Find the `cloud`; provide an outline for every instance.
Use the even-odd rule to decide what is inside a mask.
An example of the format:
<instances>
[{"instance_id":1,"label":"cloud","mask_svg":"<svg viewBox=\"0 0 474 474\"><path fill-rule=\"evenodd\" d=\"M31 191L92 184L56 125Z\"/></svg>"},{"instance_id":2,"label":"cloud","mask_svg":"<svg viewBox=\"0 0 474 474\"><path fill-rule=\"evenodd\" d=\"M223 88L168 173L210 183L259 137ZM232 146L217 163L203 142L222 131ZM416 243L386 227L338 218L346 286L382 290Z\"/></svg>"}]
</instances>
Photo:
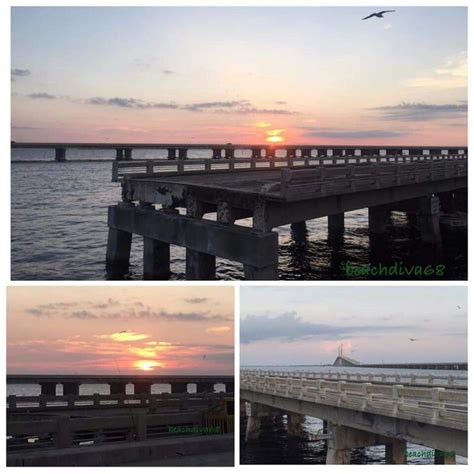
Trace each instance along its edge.
<instances>
[{"instance_id":1,"label":"cloud","mask_svg":"<svg viewBox=\"0 0 474 474\"><path fill-rule=\"evenodd\" d=\"M371 138L388 138L402 136L408 134L404 132L389 130L350 130L326 128L310 127L302 127L300 128L306 131L302 134L306 137L338 138L352 138L356 139Z\"/></svg>"},{"instance_id":2,"label":"cloud","mask_svg":"<svg viewBox=\"0 0 474 474\"><path fill-rule=\"evenodd\" d=\"M178 105L171 103L147 102L138 99L130 98L114 97L109 99L101 97L93 97L86 100L86 103L92 105L102 105L113 106L123 108L150 109L177 109Z\"/></svg>"},{"instance_id":3,"label":"cloud","mask_svg":"<svg viewBox=\"0 0 474 474\"><path fill-rule=\"evenodd\" d=\"M39 92L35 93L31 93L26 96L33 99L45 99L52 100L57 99L57 96L49 94L49 93L42 92Z\"/></svg>"},{"instance_id":4,"label":"cloud","mask_svg":"<svg viewBox=\"0 0 474 474\"><path fill-rule=\"evenodd\" d=\"M69 316L70 319L84 319L88 320L93 319L98 319L98 316L89 311L85 310L81 310L79 311L73 311Z\"/></svg>"},{"instance_id":5,"label":"cloud","mask_svg":"<svg viewBox=\"0 0 474 474\"><path fill-rule=\"evenodd\" d=\"M271 109L254 107L248 100L241 100L239 101L223 101L205 102L189 104L183 107L183 109L194 112L212 111L216 113L225 113L248 114L286 115L290 115L296 113L289 110L283 109Z\"/></svg>"},{"instance_id":6,"label":"cloud","mask_svg":"<svg viewBox=\"0 0 474 474\"><path fill-rule=\"evenodd\" d=\"M454 89L467 87L468 67L467 51L462 51L453 57L445 61L445 63L440 67L422 76L410 79L403 82L402 85L409 88Z\"/></svg>"},{"instance_id":7,"label":"cloud","mask_svg":"<svg viewBox=\"0 0 474 474\"><path fill-rule=\"evenodd\" d=\"M168 320L185 322L206 321L227 321L231 319L225 316L217 315L208 315L207 313L199 312L174 312L170 313L166 311L162 310L154 314L160 317Z\"/></svg>"},{"instance_id":8,"label":"cloud","mask_svg":"<svg viewBox=\"0 0 474 474\"><path fill-rule=\"evenodd\" d=\"M439 104L417 103L411 103L403 102L399 104L382 106L369 109L377 112L382 120L395 121L427 121L440 119L466 116L468 107L467 101L462 101L457 103Z\"/></svg>"},{"instance_id":9,"label":"cloud","mask_svg":"<svg viewBox=\"0 0 474 474\"><path fill-rule=\"evenodd\" d=\"M11 76L20 77L24 77L29 76L31 75L31 71L29 69L25 69L13 68L15 69L11 69Z\"/></svg>"},{"instance_id":10,"label":"cloud","mask_svg":"<svg viewBox=\"0 0 474 474\"><path fill-rule=\"evenodd\" d=\"M146 339L151 336L147 334L139 334L132 331L120 331L122 332L113 333L109 335L99 335L95 338L104 339L110 339L117 342L122 342L137 341Z\"/></svg>"},{"instance_id":11,"label":"cloud","mask_svg":"<svg viewBox=\"0 0 474 474\"><path fill-rule=\"evenodd\" d=\"M407 329L413 329L413 326L391 326L387 325L357 326L340 326L314 323L305 321L293 311L272 317L268 315L250 315L241 321L240 335L242 343L250 343L263 340L269 340L274 339L286 341L291 341L295 340L321 336L326 337L340 337L349 335L354 332L361 333L365 333L377 331L385 332Z\"/></svg>"},{"instance_id":12,"label":"cloud","mask_svg":"<svg viewBox=\"0 0 474 474\"><path fill-rule=\"evenodd\" d=\"M184 301L185 301L192 304L198 304L203 303L209 301L209 298L201 297L194 297L190 298L185 298Z\"/></svg>"},{"instance_id":13,"label":"cloud","mask_svg":"<svg viewBox=\"0 0 474 474\"><path fill-rule=\"evenodd\" d=\"M232 329L228 326L220 326L216 327L211 327L206 329L206 332L212 334L221 334L227 332L228 332Z\"/></svg>"},{"instance_id":14,"label":"cloud","mask_svg":"<svg viewBox=\"0 0 474 474\"><path fill-rule=\"evenodd\" d=\"M170 75L175 74L175 71L167 69L165 69L161 72L166 75Z\"/></svg>"}]
</instances>

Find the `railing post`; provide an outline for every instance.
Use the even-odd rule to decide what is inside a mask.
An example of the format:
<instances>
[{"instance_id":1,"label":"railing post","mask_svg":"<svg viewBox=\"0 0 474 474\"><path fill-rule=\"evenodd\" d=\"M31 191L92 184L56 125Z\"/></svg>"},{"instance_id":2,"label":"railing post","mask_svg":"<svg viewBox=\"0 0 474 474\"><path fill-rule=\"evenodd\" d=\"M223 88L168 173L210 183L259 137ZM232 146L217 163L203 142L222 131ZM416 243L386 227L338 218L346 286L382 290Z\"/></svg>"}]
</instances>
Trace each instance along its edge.
<instances>
[{"instance_id":1,"label":"railing post","mask_svg":"<svg viewBox=\"0 0 474 474\"><path fill-rule=\"evenodd\" d=\"M7 397L8 406L9 410L18 408L17 407L17 404L16 395L11 395Z\"/></svg>"},{"instance_id":2,"label":"railing post","mask_svg":"<svg viewBox=\"0 0 474 474\"><path fill-rule=\"evenodd\" d=\"M434 387L436 388L432 388L432 406L433 412L432 419L435 423L441 416L441 411L445 409L445 403L443 399L442 401L442 393L446 390L442 387Z\"/></svg>"},{"instance_id":3,"label":"railing post","mask_svg":"<svg viewBox=\"0 0 474 474\"><path fill-rule=\"evenodd\" d=\"M69 416L60 415L57 419L56 438L55 443L57 448L66 448L72 446L73 438L71 428L71 420Z\"/></svg>"}]
</instances>

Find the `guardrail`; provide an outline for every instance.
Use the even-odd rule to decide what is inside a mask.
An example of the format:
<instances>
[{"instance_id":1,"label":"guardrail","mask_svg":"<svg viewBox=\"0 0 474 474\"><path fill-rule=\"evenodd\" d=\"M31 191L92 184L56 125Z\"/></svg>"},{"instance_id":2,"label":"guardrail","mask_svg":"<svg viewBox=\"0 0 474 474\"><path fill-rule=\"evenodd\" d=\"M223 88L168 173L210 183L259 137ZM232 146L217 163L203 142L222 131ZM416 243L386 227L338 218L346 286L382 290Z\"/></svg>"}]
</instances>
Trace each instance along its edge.
<instances>
[{"instance_id":1,"label":"guardrail","mask_svg":"<svg viewBox=\"0 0 474 474\"><path fill-rule=\"evenodd\" d=\"M389 155L378 155L310 156L298 157L294 156L278 157L273 156L267 157L236 158L232 156L225 159L188 159L170 160L160 159L117 161L112 164L112 182L119 182L126 178L145 177L149 176L164 175L172 173L195 173L199 172L255 170L294 167L375 164L412 163L438 161L446 161L465 160L467 156L467 149L464 153L449 154Z\"/></svg>"},{"instance_id":2,"label":"guardrail","mask_svg":"<svg viewBox=\"0 0 474 474\"><path fill-rule=\"evenodd\" d=\"M241 390L245 390L320 404L367 412L463 430L467 430L467 411L468 395L467 390L449 390L442 387L425 388L415 387L407 387L400 384L386 385L367 383L356 383L345 381L334 382L321 379L312 379L255 375L248 375L242 374L240 381Z\"/></svg>"},{"instance_id":3,"label":"guardrail","mask_svg":"<svg viewBox=\"0 0 474 474\"><path fill-rule=\"evenodd\" d=\"M54 396L45 395L33 396L21 396L11 395L7 397L7 409L11 411L27 410L64 409L96 408L147 407L151 410L161 408L175 408L184 409L204 404L209 405L216 401L226 398L233 397L233 393L219 392L197 393L192 394L188 393L176 394L130 394L102 395L98 394L90 395L76 395Z\"/></svg>"},{"instance_id":4,"label":"guardrail","mask_svg":"<svg viewBox=\"0 0 474 474\"><path fill-rule=\"evenodd\" d=\"M26 421L8 421L7 426L7 451L14 452L36 449L59 448L66 448L74 446L88 446L98 444L129 441L143 441L165 436L184 435L187 431L174 429L170 430L170 426L175 427L202 424L204 414L197 412L192 413L156 414L137 413L126 415L95 417L80 417L58 416L54 418ZM213 434L212 431L205 434Z\"/></svg>"},{"instance_id":5,"label":"guardrail","mask_svg":"<svg viewBox=\"0 0 474 474\"><path fill-rule=\"evenodd\" d=\"M285 377L310 379L336 380L337 381L341 380L359 382L381 383L390 384L388 383L411 385L427 385L462 388L467 388L467 377L463 376L447 375L417 374L410 373L406 374L382 373L378 373L330 372L294 371L256 370L244 370L241 370L241 376L252 376Z\"/></svg>"}]
</instances>

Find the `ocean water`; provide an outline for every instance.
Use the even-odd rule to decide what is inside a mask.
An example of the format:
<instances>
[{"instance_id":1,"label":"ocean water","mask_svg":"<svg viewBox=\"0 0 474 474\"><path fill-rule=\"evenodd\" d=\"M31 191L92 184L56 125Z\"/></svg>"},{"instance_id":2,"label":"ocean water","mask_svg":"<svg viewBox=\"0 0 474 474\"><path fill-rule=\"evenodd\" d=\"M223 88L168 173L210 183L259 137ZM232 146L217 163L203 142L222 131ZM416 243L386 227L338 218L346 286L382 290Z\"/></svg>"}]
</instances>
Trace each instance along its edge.
<instances>
[{"instance_id":1,"label":"ocean water","mask_svg":"<svg viewBox=\"0 0 474 474\"><path fill-rule=\"evenodd\" d=\"M11 155L11 276L13 280L106 280L105 257L107 237L107 206L120 201L120 184L111 182L111 161L114 156L114 150L68 150L68 163L54 163L52 150L13 149ZM344 271L345 261L355 265L401 263L406 266L415 265L443 265L445 269L442 277L434 275L422 279L463 280L467 275L467 235L444 230L442 248L436 249L420 241L417 229L402 213L393 213L391 226L387 234L376 240L369 238L367 216L367 209L346 213L344 241L335 243L328 242L326 218L309 221L307 225L307 238L303 241L294 238L289 225L278 228L280 249L279 260L280 279L298 280L367 279L367 276L347 277ZM136 235L133 240L129 271L124 279L142 279L142 240ZM217 279L243 279L243 270L240 264L217 258ZM171 246L171 279L178 280L185 278L185 249ZM134 154L134 158L164 158L164 152L145 150ZM251 226L251 221L247 219L237 222L241 225ZM413 276L392 277L383 278L413 279Z\"/></svg>"},{"instance_id":2,"label":"ocean water","mask_svg":"<svg viewBox=\"0 0 474 474\"><path fill-rule=\"evenodd\" d=\"M246 417L240 417L240 464L325 464L326 456L325 441L311 441L309 435L314 434L323 429L323 421L316 418L306 416L302 424L303 438L288 437L286 416L278 417L272 420L267 418L262 424L260 438L257 440L245 441ZM262 367L242 367L242 369L259 369L285 371L334 372L383 373L422 374L433 373L433 371L423 370L378 369L374 368L367 369L361 368L354 369L345 367L323 366ZM351 450L351 464L385 464L385 446L374 446L366 448ZM434 464L434 451L425 447L407 443L407 464ZM439 375L451 375L467 377L467 371L435 371ZM467 464L467 458L456 455L456 464ZM424 453L420 457L419 453Z\"/></svg>"}]
</instances>

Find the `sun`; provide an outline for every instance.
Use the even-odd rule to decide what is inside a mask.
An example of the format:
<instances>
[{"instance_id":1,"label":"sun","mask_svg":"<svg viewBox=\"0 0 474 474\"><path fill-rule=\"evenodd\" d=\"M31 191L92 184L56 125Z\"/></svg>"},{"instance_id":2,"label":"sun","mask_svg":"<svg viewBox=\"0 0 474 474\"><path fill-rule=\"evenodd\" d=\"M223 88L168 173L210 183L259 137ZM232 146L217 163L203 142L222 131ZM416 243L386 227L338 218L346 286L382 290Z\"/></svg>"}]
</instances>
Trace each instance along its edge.
<instances>
[{"instance_id":1,"label":"sun","mask_svg":"<svg viewBox=\"0 0 474 474\"><path fill-rule=\"evenodd\" d=\"M284 138L280 136L271 136L266 138L266 141L272 143L280 143L284 141Z\"/></svg>"},{"instance_id":2,"label":"sun","mask_svg":"<svg viewBox=\"0 0 474 474\"><path fill-rule=\"evenodd\" d=\"M147 360L139 360L134 363L134 367L140 370L147 371L151 371L155 369L156 368L161 367L161 364L155 361Z\"/></svg>"}]
</instances>

